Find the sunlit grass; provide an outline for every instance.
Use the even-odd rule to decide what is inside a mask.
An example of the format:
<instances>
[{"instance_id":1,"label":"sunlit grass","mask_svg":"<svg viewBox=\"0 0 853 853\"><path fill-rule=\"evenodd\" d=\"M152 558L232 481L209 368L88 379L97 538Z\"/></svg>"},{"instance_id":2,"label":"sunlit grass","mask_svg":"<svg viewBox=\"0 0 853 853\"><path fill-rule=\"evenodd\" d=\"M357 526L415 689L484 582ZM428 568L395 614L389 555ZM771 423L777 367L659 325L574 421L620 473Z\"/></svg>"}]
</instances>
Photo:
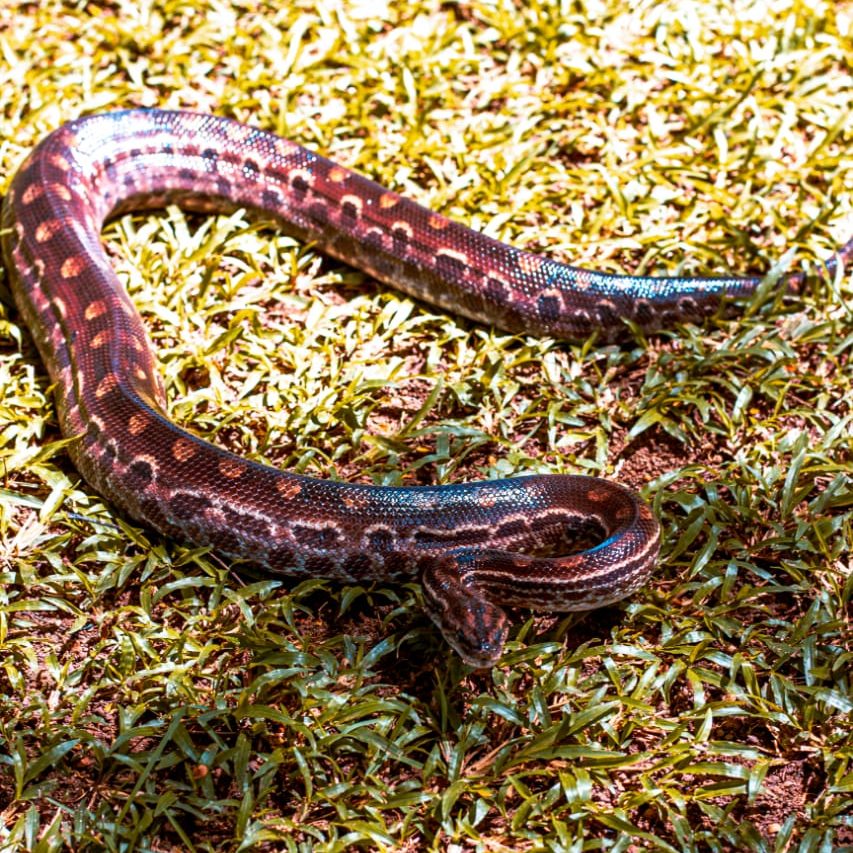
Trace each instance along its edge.
<instances>
[{"instance_id":1,"label":"sunlit grass","mask_svg":"<svg viewBox=\"0 0 853 853\"><path fill-rule=\"evenodd\" d=\"M691 850L830 851L853 845L851 810L851 453L853 322L850 275L812 283L801 299L765 299L709 320L614 346L511 337L414 302L242 216L203 218L171 210L157 217L124 217L105 232L113 260L151 327L175 419L232 450L312 475L386 484L439 483L547 471L592 473L642 487L661 515L667 536L660 569L650 586L619 607L568 618L518 612L504 659L490 672L471 673L450 653L420 609L418 587L346 589L325 580L297 585L259 577L131 525L82 482L63 451L45 373L4 287L0 295L0 849L95 850ZM851 8L814 3L523 3L408 4L314 3L11 4L0 0L0 188L40 136L80 113L131 105L182 107L223 114L278 131L491 235L583 265L621 272L758 272L826 257L851 235Z\"/></svg>"}]
</instances>

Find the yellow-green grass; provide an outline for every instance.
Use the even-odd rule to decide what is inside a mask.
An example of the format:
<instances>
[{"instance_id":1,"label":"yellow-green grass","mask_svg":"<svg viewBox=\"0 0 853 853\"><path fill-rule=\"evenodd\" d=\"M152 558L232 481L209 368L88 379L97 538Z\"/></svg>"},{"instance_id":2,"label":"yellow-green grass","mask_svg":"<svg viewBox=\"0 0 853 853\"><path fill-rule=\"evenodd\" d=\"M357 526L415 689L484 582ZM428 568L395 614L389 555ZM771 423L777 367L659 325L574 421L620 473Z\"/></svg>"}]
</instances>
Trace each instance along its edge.
<instances>
[{"instance_id":1,"label":"yellow-green grass","mask_svg":"<svg viewBox=\"0 0 853 853\"><path fill-rule=\"evenodd\" d=\"M853 322L850 274L812 282L800 299L768 295L707 321L610 346L509 336L412 301L242 216L203 218L169 210L160 216L125 216L105 231L116 267L151 325L176 420L232 450L318 476L388 484L442 483L534 472L586 472L641 486L660 514L666 534L660 569L647 588L619 607L569 617L518 614L505 657L493 670L471 673L452 655L420 609L418 586L353 588L258 577L133 525L80 480L62 448L48 382L3 281L0 303L0 850L685 850L834 851L853 846L851 818L851 453ZM80 113L134 105L181 107L228 115L282 133L488 234L583 265L621 272L762 272L825 257L851 234L851 5L820 2L411 2L220 2L12 3L0 0L0 192L38 138Z\"/></svg>"}]
</instances>

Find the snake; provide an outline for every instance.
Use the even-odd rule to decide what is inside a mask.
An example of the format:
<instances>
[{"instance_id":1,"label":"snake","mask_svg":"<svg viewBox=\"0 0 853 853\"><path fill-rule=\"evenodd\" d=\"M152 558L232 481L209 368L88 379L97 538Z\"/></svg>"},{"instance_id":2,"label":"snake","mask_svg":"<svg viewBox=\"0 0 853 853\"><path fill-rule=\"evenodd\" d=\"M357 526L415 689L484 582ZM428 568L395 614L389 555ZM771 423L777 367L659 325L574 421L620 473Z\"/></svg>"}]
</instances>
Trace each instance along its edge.
<instances>
[{"instance_id":1,"label":"snake","mask_svg":"<svg viewBox=\"0 0 853 853\"><path fill-rule=\"evenodd\" d=\"M510 626L507 606L558 612L586 610L617 602L643 587L658 561L662 528L653 510L631 489L603 478L565 474L538 474L455 484L391 487L314 478L264 465L209 443L169 420L164 387L143 322L111 265L100 238L105 221L124 213L176 205L193 212L218 213L242 209L274 222L284 232L422 301L512 333L567 339L619 340L629 324L644 331L706 316L726 300L756 293L763 276L659 277L593 272L505 244L452 220L284 138L225 117L162 109L127 109L78 117L50 133L24 158L3 200L2 253L15 303L36 344L54 388L58 419L72 461L86 481L129 517L169 537L281 576L333 579L344 583L417 581L422 585L424 608L452 648L473 668L489 667L499 661ZM830 274L853 257L853 239L824 264ZM797 291L807 274L802 270L783 277L778 286Z\"/></svg>"}]
</instances>

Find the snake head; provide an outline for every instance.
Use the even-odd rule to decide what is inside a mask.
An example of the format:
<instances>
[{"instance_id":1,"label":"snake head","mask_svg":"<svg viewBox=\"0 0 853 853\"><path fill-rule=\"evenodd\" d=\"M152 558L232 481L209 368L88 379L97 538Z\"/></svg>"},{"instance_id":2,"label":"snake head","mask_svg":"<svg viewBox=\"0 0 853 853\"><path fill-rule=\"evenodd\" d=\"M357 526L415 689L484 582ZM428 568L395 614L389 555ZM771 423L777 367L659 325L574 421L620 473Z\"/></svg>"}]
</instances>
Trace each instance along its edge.
<instances>
[{"instance_id":1,"label":"snake head","mask_svg":"<svg viewBox=\"0 0 853 853\"><path fill-rule=\"evenodd\" d=\"M423 568L421 577L424 593L426 610L449 644L459 655L465 663L475 668L486 668L494 665L501 655L508 630L508 619L503 609L491 602L473 580L467 569L465 557L458 552L429 560Z\"/></svg>"},{"instance_id":2,"label":"snake head","mask_svg":"<svg viewBox=\"0 0 853 853\"><path fill-rule=\"evenodd\" d=\"M464 614L464 627L456 626L452 629L445 625L439 625L446 640L459 655L465 663L475 668L487 668L493 666L501 656L508 631L508 621L505 611L487 601L475 602Z\"/></svg>"}]
</instances>

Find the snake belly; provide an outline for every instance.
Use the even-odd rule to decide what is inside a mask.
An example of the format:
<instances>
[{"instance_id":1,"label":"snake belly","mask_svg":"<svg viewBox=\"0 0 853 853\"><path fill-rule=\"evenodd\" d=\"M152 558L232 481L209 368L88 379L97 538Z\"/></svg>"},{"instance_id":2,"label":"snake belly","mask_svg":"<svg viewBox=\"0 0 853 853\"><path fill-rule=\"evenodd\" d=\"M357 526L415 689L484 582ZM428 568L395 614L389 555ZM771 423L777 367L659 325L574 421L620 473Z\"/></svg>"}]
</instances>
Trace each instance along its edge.
<instances>
[{"instance_id":1,"label":"snake belly","mask_svg":"<svg viewBox=\"0 0 853 853\"><path fill-rule=\"evenodd\" d=\"M655 278L598 274L510 247L443 217L285 139L224 118L176 111L129 110L80 118L55 130L27 157L12 182L2 208L3 251L15 301L34 338L54 385L58 415L74 464L91 485L129 515L163 534L284 575L326 577L347 582L421 580L428 614L467 663L485 667L499 658L507 632L506 604L560 611L589 609L621 599L645 583L659 552L660 528L651 510L629 488L594 477L549 475L431 487L394 488L326 481L280 471L229 453L176 426L167 418L163 386L143 323L109 263L99 235L107 217L175 203L194 211L258 210L293 235L409 294L470 318L513 331L575 339L597 333L602 340L618 337L627 319L646 329L713 311L724 297L754 293L761 278ZM596 529L600 543L568 556L549 556L577 532ZM827 266L845 262L853 252L851 240ZM803 279L799 273L786 279L793 288Z\"/></svg>"}]
</instances>

